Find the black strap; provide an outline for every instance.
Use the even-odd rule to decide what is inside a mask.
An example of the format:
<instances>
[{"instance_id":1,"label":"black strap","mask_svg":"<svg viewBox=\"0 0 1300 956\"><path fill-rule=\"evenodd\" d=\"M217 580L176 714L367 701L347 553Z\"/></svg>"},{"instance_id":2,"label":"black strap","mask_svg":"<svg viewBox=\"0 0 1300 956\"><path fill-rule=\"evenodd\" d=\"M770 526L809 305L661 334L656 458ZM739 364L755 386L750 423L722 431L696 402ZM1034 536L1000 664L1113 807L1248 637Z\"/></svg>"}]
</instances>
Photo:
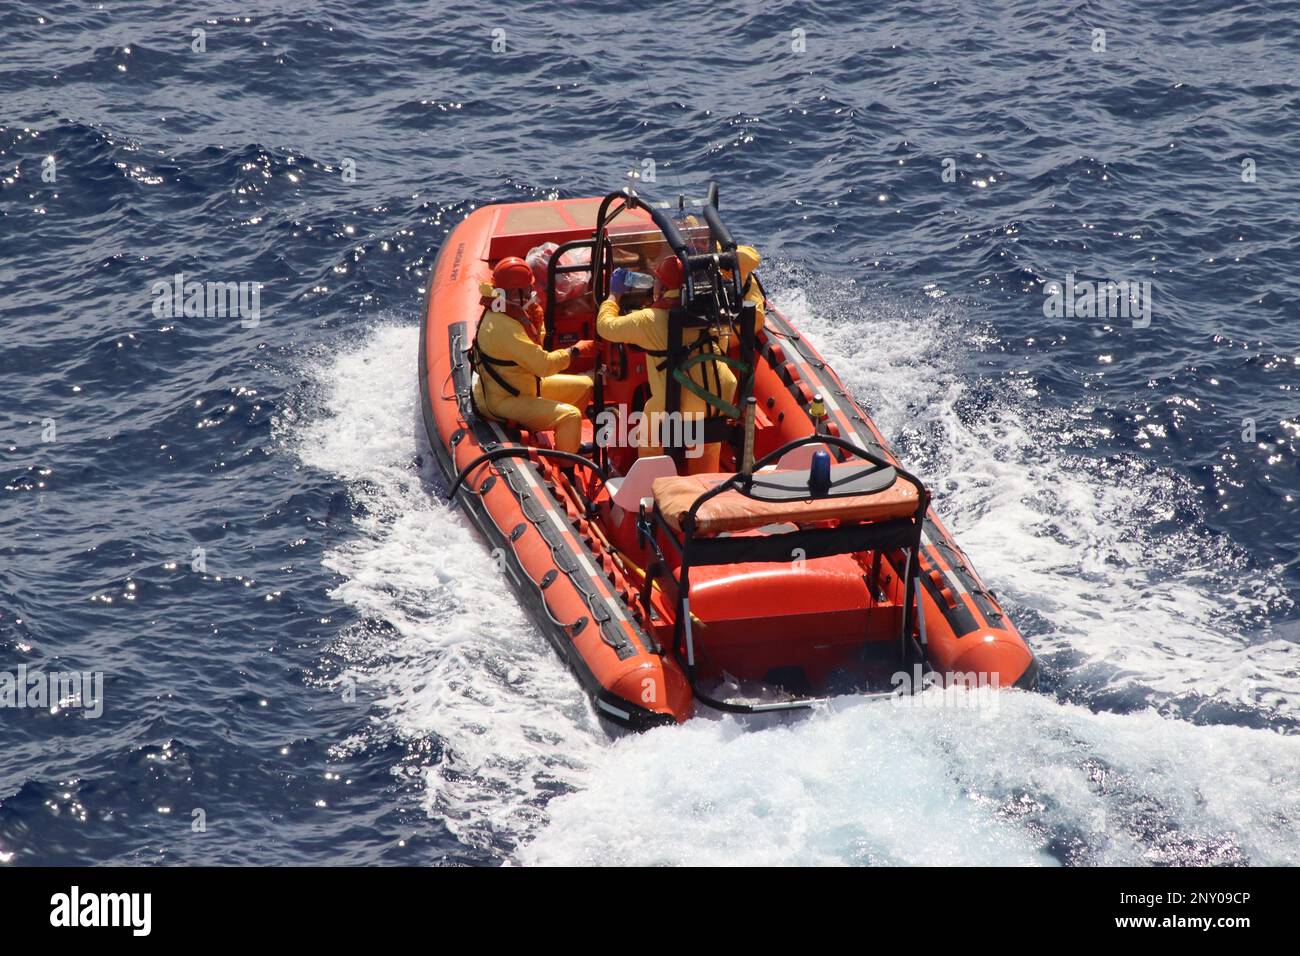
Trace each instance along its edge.
<instances>
[{"instance_id":1,"label":"black strap","mask_svg":"<svg viewBox=\"0 0 1300 956\"><path fill-rule=\"evenodd\" d=\"M501 359L490 355L482 351L480 347L475 343L474 350L481 360L493 366L516 366L519 364L512 360Z\"/></svg>"},{"instance_id":2,"label":"black strap","mask_svg":"<svg viewBox=\"0 0 1300 956\"><path fill-rule=\"evenodd\" d=\"M704 384L702 388L691 382L687 389L702 398L706 404L706 417L716 416L719 410L725 413L735 408L725 403L721 396L721 374L717 366L720 361L730 365L729 361L717 351L717 342L710 327L702 328L696 340L680 349L677 356L679 365L694 353L700 352L703 360L697 364L703 365ZM671 350L652 349L633 345L645 354L663 360L655 364L657 370L666 371ZM710 397L716 398L717 406ZM713 373L710 381L710 368Z\"/></svg>"},{"instance_id":3,"label":"black strap","mask_svg":"<svg viewBox=\"0 0 1300 956\"><path fill-rule=\"evenodd\" d=\"M513 397L517 397L521 394L520 390L509 383L504 378L494 366L517 366L515 361L498 359L483 352L476 342L471 350L471 361L479 372L488 376Z\"/></svg>"},{"instance_id":4,"label":"black strap","mask_svg":"<svg viewBox=\"0 0 1300 956\"><path fill-rule=\"evenodd\" d=\"M656 363L656 367L661 370L665 367L666 362L669 352L666 348L662 350L645 348L638 346L633 346L646 355L656 358L664 359L665 363Z\"/></svg>"},{"instance_id":5,"label":"black strap","mask_svg":"<svg viewBox=\"0 0 1300 956\"><path fill-rule=\"evenodd\" d=\"M477 341L478 332L484 316L481 316L475 332L475 339L469 351L471 362L475 370L490 377L512 397L517 397L522 393L519 389L513 386L496 370L495 366L518 367L519 363L512 360L501 359L490 355L482 350ZM535 377L535 391L537 396L541 395L540 378Z\"/></svg>"},{"instance_id":6,"label":"black strap","mask_svg":"<svg viewBox=\"0 0 1300 956\"><path fill-rule=\"evenodd\" d=\"M706 344L717 345L710 329L704 329L692 344L682 347L678 355L679 361L690 356L694 351L703 351ZM669 350L652 349L634 345L633 347L638 349L645 354L663 360L655 364L656 370L665 371L667 367L667 361L670 354Z\"/></svg>"}]
</instances>

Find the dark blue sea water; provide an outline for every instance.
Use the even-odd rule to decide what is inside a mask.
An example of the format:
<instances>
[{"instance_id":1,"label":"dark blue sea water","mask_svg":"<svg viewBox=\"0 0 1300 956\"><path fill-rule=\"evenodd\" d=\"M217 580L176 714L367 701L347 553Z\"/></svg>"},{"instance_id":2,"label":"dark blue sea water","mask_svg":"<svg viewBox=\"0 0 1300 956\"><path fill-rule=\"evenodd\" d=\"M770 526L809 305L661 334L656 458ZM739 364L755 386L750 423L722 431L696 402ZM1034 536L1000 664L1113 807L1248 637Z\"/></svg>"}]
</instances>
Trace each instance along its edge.
<instances>
[{"instance_id":1,"label":"dark blue sea water","mask_svg":"<svg viewBox=\"0 0 1300 956\"><path fill-rule=\"evenodd\" d=\"M103 863L1300 863L1300 506L1300 200L1300 3L606 3L267 2L250 6L9 1L0 14L0 670L101 672L103 713L56 705L0 709L0 864ZM1007 694L993 714L847 704L793 724L756 730L718 719L613 741L432 483L416 413L416 325L428 271L449 229L482 203L605 193L654 160L653 198L696 195L715 177L731 229L763 250L768 290L853 386L909 463L932 483L940 512L1043 659L1042 691ZM1150 322L1045 315L1043 285L1069 276L1152 282ZM153 283L187 280L261 283L260 322L154 314Z\"/></svg>"}]
</instances>

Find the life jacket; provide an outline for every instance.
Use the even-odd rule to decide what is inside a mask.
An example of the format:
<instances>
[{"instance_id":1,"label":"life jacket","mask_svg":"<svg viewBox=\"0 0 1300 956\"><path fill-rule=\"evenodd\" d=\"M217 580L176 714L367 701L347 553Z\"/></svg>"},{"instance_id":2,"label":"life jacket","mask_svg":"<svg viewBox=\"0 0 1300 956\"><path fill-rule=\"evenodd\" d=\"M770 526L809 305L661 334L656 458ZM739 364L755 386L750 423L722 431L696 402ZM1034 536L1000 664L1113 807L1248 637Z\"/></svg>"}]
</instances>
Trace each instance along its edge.
<instances>
[{"instance_id":1,"label":"life jacket","mask_svg":"<svg viewBox=\"0 0 1300 956\"><path fill-rule=\"evenodd\" d=\"M483 351L479 345L478 332L483 319L489 312L485 311L476 326L474 341L468 351L473 368L482 376L486 375L512 397L518 397L522 392L510 383L498 372L497 367L517 367L518 362L493 356ZM504 314L516 320L535 343L542 347L544 312L536 300L521 305L507 300L504 310L495 313ZM491 312L496 297L484 294L479 302ZM541 379L534 376L534 395L541 396Z\"/></svg>"}]
</instances>

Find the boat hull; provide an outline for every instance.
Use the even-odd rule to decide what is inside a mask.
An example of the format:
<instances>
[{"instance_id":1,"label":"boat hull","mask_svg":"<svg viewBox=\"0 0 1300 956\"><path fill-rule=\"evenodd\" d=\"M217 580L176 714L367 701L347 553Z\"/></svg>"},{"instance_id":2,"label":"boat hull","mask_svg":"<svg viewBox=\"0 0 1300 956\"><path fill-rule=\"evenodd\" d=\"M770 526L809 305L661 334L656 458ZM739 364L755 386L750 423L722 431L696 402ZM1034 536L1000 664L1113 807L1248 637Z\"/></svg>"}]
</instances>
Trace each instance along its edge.
<instances>
[{"instance_id":1,"label":"boat hull","mask_svg":"<svg viewBox=\"0 0 1300 956\"><path fill-rule=\"evenodd\" d=\"M549 492L543 468L524 458L500 458L475 470L456 492L457 503L485 537L496 561L544 633L590 695L600 716L634 730L686 720L697 706L684 670L644 623L618 564L598 546L598 531ZM419 375L422 415L431 448L448 485L480 456L511 443L503 425L474 414L471 397L471 371L465 354L481 311L480 284L490 279L491 263L503 255L518 255L561 222L577 235L586 227L587 200L481 207L455 227L437 258L429 284L421 330ZM919 640L932 671L1003 686L1034 687L1038 663L1016 629L931 509L924 520L919 580ZM767 396L772 415L802 416L815 393L823 396L828 416L824 424L833 433L891 461L897 461L880 432L823 359L778 310L769 307L755 393ZM791 589L785 612L795 617L819 614L818 592L807 587Z\"/></svg>"}]
</instances>

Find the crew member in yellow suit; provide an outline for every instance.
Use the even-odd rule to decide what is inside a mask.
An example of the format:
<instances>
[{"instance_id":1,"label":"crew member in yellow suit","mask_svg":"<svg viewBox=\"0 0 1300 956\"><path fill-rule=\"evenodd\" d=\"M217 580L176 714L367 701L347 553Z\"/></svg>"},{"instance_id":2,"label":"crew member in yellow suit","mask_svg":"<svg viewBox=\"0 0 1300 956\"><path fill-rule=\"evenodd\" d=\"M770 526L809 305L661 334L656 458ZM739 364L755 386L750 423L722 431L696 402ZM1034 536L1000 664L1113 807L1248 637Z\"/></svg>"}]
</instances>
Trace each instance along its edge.
<instances>
[{"instance_id":1,"label":"crew member in yellow suit","mask_svg":"<svg viewBox=\"0 0 1300 956\"><path fill-rule=\"evenodd\" d=\"M739 245L735 250L741 273L742 304L749 303L755 305L755 336L763 330L765 323L765 294L754 272L761 261L761 256L753 246ZM720 337L720 346L729 354L738 354L739 346L739 333L733 336L727 333ZM723 275L730 280L730 275L725 271Z\"/></svg>"},{"instance_id":2,"label":"crew member in yellow suit","mask_svg":"<svg viewBox=\"0 0 1300 956\"><path fill-rule=\"evenodd\" d=\"M570 348L547 351L542 347L544 318L542 307L530 296L534 274L525 261L517 257L506 257L496 265L492 277L493 288L484 288L484 304L489 307L481 317L471 355L478 378L473 388L477 410L497 421L512 420L530 431L554 430L555 449L576 454L581 446L582 411L590 400L593 383L589 375L561 374L576 359L594 356L597 343L587 339ZM504 304L499 300L496 289L504 293Z\"/></svg>"},{"instance_id":3,"label":"crew member in yellow suit","mask_svg":"<svg viewBox=\"0 0 1300 956\"><path fill-rule=\"evenodd\" d=\"M619 295L612 295L601 304L597 317L597 334L605 340L633 345L646 351L647 372L651 394L645 405L640 456L661 455L664 450L654 442L659 438L651 427L665 407L666 389L666 370L658 367L664 360L668 346L669 310L677 305L684 277L682 263L676 255L670 255L658 267L655 273L660 296L651 306L620 315ZM723 363L697 363L689 369L689 377L700 387L727 402L734 402L737 382L733 371ZM705 443L702 454L692 458L690 449L684 459L689 474L718 472L721 443ZM702 398L682 386L680 390L680 408L683 416L703 417L708 407ZM717 344L710 342L702 347L716 354L723 354ZM688 331L685 344L689 345L692 332Z\"/></svg>"}]
</instances>

